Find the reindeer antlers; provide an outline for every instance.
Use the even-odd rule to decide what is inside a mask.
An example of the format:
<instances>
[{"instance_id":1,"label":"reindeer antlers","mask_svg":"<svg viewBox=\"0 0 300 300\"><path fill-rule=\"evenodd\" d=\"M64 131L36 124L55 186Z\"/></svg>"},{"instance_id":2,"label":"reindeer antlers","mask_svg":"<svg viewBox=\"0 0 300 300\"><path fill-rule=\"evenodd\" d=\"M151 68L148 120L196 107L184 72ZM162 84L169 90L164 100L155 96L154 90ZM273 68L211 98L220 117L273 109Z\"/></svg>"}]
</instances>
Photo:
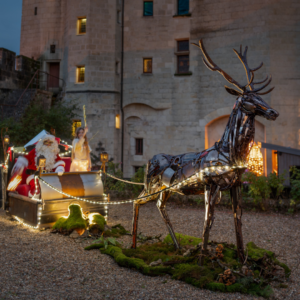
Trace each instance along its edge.
<instances>
[{"instance_id":1,"label":"reindeer antlers","mask_svg":"<svg viewBox=\"0 0 300 300\"><path fill-rule=\"evenodd\" d=\"M254 84L258 84L253 82L254 74L255 71L259 69L263 66L263 63L261 63L258 67L254 69L250 69L247 62L247 52L248 48L246 45L245 50L243 55L242 52L242 45L240 45L240 53L238 53L234 48L233 50L236 54L242 63L245 69L248 81L248 83L247 87L249 87L251 91L254 89ZM251 74L251 78L250 76Z\"/></svg>"},{"instance_id":2,"label":"reindeer antlers","mask_svg":"<svg viewBox=\"0 0 300 300\"><path fill-rule=\"evenodd\" d=\"M212 71L216 71L220 73L228 82L232 84L244 93L255 93L259 95L263 95L268 93L272 91L274 87L266 92L262 93L257 93L270 84L272 77L269 78L268 75L263 81L257 82L253 82L254 78L254 72L260 69L263 65L263 62L256 68L250 69L247 62L247 54L248 46L245 47L244 53L242 53L242 45L240 46L240 50L239 54L235 49L233 49L236 54L242 63L245 69L247 77L248 84L244 86L241 85L215 64L208 55L201 39L199 41L199 45L192 43L196 46L200 48L205 58L206 59L202 58L205 65ZM267 81L267 83L261 87L254 89L254 85L261 84ZM250 91L246 89L249 87Z\"/></svg>"},{"instance_id":3,"label":"reindeer antlers","mask_svg":"<svg viewBox=\"0 0 300 300\"><path fill-rule=\"evenodd\" d=\"M195 45L200 48L205 58L206 59L202 58L205 65L212 71L216 71L222 75L227 81L237 87L240 91L244 92L245 91L245 87L241 85L237 82L230 76L216 65L211 59L207 53L205 49L203 44L202 40L203 39L199 40L199 47L198 45L193 43L193 45Z\"/></svg>"}]
</instances>

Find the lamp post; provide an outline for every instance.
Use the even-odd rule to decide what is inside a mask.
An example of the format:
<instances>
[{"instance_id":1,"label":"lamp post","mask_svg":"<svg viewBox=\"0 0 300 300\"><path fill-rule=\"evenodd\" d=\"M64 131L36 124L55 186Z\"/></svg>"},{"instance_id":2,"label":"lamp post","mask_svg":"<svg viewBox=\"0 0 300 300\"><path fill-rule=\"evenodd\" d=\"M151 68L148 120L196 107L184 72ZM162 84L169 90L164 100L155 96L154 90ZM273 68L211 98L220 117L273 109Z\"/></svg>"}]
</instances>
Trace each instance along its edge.
<instances>
[{"instance_id":1,"label":"lamp post","mask_svg":"<svg viewBox=\"0 0 300 300\"><path fill-rule=\"evenodd\" d=\"M1 131L1 138L4 154L4 162L6 162L7 154L7 148L10 141L9 135L7 134L8 128L2 128ZM3 136L2 131L3 133L3 129L7 130L6 131L6 133L4 137Z\"/></svg>"},{"instance_id":2,"label":"lamp post","mask_svg":"<svg viewBox=\"0 0 300 300\"><path fill-rule=\"evenodd\" d=\"M100 160L102 163L101 169L102 169L105 174L106 171L106 164L109 160L109 156L107 152L102 152L100 155Z\"/></svg>"},{"instance_id":3,"label":"lamp post","mask_svg":"<svg viewBox=\"0 0 300 300\"><path fill-rule=\"evenodd\" d=\"M101 169L102 169L105 175L104 186L105 188L106 182L106 164L109 160L109 156L107 152L102 152L100 155L100 160L102 163Z\"/></svg>"},{"instance_id":4,"label":"lamp post","mask_svg":"<svg viewBox=\"0 0 300 300\"><path fill-rule=\"evenodd\" d=\"M7 133L4 137L3 141L4 155L4 159L6 162L6 158L8 154L7 153L7 148L10 142L9 134L8 136Z\"/></svg>"}]
</instances>

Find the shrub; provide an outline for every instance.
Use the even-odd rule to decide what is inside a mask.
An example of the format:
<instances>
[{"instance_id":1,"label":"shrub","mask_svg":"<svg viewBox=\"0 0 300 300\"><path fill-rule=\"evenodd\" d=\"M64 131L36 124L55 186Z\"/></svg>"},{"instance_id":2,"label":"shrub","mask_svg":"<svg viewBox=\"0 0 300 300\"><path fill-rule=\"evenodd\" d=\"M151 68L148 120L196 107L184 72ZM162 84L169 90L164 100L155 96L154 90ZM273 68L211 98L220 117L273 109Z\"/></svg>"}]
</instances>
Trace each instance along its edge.
<instances>
[{"instance_id":1,"label":"shrub","mask_svg":"<svg viewBox=\"0 0 300 300\"><path fill-rule=\"evenodd\" d=\"M62 138L67 139L71 138L72 130L72 121L76 115L75 111L78 109L77 104L71 103L66 104L63 102L56 102L49 110L45 110L42 102L40 98L37 98L34 102L27 107L21 119L16 122L14 118L5 119L0 121L0 128L8 127L8 133L12 142L16 146L22 146L44 129L48 131L52 128L56 130L56 135Z\"/></svg>"},{"instance_id":2,"label":"shrub","mask_svg":"<svg viewBox=\"0 0 300 300\"><path fill-rule=\"evenodd\" d=\"M143 187L144 186L138 185L134 185L117 180L108 176L106 178L105 189L106 191L111 190L113 190L121 192L127 191L132 192L136 197L142 191ZM123 178L123 173L120 167L120 163L115 163L111 160L108 164L107 172L118 178L124 179ZM140 182L140 183L144 182L144 167L140 167L136 173L135 173L131 179L132 182Z\"/></svg>"},{"instance_id":3,"label":"shrub","mask_svg":"<svg viewBox=\"0 0 300 300\"><path fill-rule=\"evenodd\" d=\"M291 193L290 191L291 196L291 200L290 204L291 208L290 208L289 212L293 212L295 208L296 205L300 203L300 170L294 166L290 168L291 176L290 175Z\"/></svg>"},{"instance_id":4,"label":"shrub","mask_svg":"<svg viewBox=\"0 0 300 300\"><path fill-rule=\"evenodd\" d=\"M252 197L255 204L260 206L263 210L265 210L264 203L263 205L263 200L265 200L269 198L271 193L271 188L269 184L268 183L268 178L264 176L258 176L252 172L248 172L243 174L243 181L245 181L249 182L249 191L248 193L250 197Z\"/></svg>"},{"instance_id":5,"label":"shrub","mask_svg":"<svg viewBox=\"0 0 300 300\"><path fill-rule=\"evenodd\" d=\"M275 172L273 172L268 175L268 183L271 189L273 198L278 200L284 189L284 185L283 184L285 180L285 172L282 174L278 176Z\"/></svg>"}]
</instances>

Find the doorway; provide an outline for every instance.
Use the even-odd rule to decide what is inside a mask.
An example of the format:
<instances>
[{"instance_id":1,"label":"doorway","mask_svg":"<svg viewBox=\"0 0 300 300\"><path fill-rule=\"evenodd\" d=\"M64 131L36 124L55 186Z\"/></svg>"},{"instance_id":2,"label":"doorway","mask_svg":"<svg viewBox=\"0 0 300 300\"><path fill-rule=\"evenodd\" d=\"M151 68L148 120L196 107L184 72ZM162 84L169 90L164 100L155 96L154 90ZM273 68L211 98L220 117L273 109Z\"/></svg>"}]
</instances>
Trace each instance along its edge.
<instances>
[{"instance_id":1,"label":"doorway","mask_svg":"<svg viewBox=\"0 0 300 300\"><path fill-rule=\"evenodd\" d=\"M48 76L48 88L58 88L59 86L59 78L60 68L60 64L59 62L55 62L53 63L49 63L49 72L50 76Z\"/></svg>"}]
</instances>

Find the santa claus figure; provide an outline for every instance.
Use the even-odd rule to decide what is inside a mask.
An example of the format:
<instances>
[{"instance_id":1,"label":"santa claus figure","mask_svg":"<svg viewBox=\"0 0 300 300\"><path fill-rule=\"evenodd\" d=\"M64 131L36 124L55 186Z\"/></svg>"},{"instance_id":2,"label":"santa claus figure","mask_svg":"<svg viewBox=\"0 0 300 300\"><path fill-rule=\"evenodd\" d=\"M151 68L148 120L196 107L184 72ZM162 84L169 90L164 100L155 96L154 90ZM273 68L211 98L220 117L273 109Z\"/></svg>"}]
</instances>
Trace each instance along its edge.
<instances>
[{"instance_id":1,"label":"santa claus figure","mask_svg":"<svg viewBox=\"0 0 300 300\"><path fill-rule=\"evenodd\" d=\"M55 172L60 176L64 173L65 169L64 167L65 165L64 161L62 161L58 154L60 150L59 151L58 143L53 135L45 135L37 144L35 148L26 155L18 158L18 159L12 171L12 176L17 175L22 175L25 168L32 171L37 171L37 158L42 154L46 159L45 172ZM26 180L27 185L30 185L30 190L28 194L29 197L33 197L34 194L38 195L40 191L36 191L34 179L34 175L30 175Z\"/></svg>"}]
</instances>

